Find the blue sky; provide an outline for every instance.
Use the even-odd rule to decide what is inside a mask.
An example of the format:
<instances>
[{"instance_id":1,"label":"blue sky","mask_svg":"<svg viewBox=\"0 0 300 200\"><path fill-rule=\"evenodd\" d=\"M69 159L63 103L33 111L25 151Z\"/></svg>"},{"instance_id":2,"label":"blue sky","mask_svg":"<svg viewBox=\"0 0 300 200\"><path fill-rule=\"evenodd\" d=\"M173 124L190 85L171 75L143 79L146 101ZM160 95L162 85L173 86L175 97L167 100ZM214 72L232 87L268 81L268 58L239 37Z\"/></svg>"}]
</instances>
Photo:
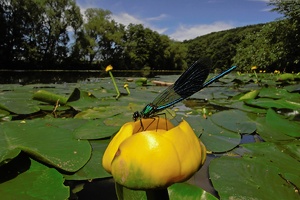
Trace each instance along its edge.
<instances>
[{"instance_id":1,"label":"blue sky","mask_svg":"<svg viewBox=\"0 0 300 200\"><path fill-rule=\"evenodd\" d=\"M180 41L188 39L192 39L198 36L214 32L242 26L268 22L273 21L281 17L278 13L269 11L273 8L267 5L269 0L76 0L77 5L80 7L82 12L88 8L100 8L109 10L113 13L112 18L117 22L126 25L130 23L137 24L141 24L158 32L158 33L167 35L171 38Z\"/></svg>"}]
</instances>

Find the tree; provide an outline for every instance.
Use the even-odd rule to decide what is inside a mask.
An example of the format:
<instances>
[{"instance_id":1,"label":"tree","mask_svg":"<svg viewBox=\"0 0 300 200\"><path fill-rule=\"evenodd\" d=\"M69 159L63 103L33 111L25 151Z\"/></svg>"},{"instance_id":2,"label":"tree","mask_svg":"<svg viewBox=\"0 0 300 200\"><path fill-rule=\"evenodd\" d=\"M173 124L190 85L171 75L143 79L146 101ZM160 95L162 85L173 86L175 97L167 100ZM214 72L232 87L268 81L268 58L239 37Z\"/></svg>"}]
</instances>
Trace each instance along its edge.
<instances>
[{"instance_id":1,"label":"tree","mask_svg":"<svg viewBox=\"0 0 300 200\"><path fill-rule=\"evenodd\" d=\"M113 20L111 20L111 12L108 10L90 8L85 11L85 15L86 21L81 28L81 29L77 34L76 42L74 48L73 54L79 55L81 60L89 63L89 64L102 62L102 65L113 64L113 66L116 62L117 56L121 56L122 48L122 40L124 33L124 26L118 24Z\"/></svg>"},{"instance_id":2,"label":"tree","mask_svg":"<svg viewBox=\"0 0 300 200\"><path fill-rule=\"evenodd\" d=\"M265 69L269 71L274 71L275 69L283 71L292 71L297 70L297 65L299 69L300 51L300 38L299 34L300 28L299 24L300 14L300 0L293 1L271 0L270 5L276 6L273 10L285 15L283 19L273 22L264 25L260 32L251 33L237 46L237 53L233 59L236 64L242 67L246 70L253 66L258 66L262 69Z\"/></svg>"},{"instance_id":3,"label":"tree","mask_svg":"<svg viewBox=\"0 0 300 200\"><path fill-rule=\"evenodd\" d=\"M0 24L4 38L0 43L0 45L3 49L0 56L8 62L18 61L26 63L26 62L47 65L61 63L67 57L68 51L67 45L69 41L69 30L76 30L80 25L82 21L79 8L76 5L75 0L25 0L5 0L1 2L1 16L4 21Z\"/></svg>"},{"instance_id":4,"label":"tree","mask_svg":"<svg viewBox=\"0 0 300 200\"><path fill-rule=\"evenodd\" d=\"M300 69L300 15L300 0L287 1L283 0L271 0L269 4L276 7L272 10L283 14L289 25L289 29L285 30L286 35L285 40L285 48L287 52L286 63L290 70L295 70L299 71Z\"/></svg>"},{"instance_id":5,"label":"tree","mask_svg":"<svg viewBox=\"0 0 300 200\"><path fill-rule=\"evenodd\" d=\"M237 47L237 52L232 61L242 69L249 71L252 66L257 66L261 69L265 69L269 71L273 71L276 69L281 69L286 67L285 62L285 58L287 54L284 45L285 31L288 30L288 25L285 20L269 23L264 25L261 30L257 32L249 33L246 37Z\"/></svg>"}]
</instances>

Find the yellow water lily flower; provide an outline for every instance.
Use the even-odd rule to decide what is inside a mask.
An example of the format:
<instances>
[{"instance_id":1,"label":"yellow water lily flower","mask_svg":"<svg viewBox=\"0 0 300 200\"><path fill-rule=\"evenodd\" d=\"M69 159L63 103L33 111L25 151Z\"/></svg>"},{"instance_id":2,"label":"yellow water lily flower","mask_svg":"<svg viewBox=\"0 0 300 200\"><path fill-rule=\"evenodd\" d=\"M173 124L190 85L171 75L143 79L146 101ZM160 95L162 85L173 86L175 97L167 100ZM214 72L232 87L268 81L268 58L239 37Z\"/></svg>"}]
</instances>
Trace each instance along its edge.
<instances>
[{"instance_id":1,"label":"yellow water lily flower","mask_svg":"<svg viewBox=\"0 0 300 200\"><path fill-rule=\"evenodd\" d=\"M252 65L251 70L256 70L257 68L257 66L253 66Z\"/></svg>"},{"instance_id":2,"label":"yellow water lily flower","mask_svg":"<svg viewBox=\"0 0 300 200\"><path fill-rule=\"evenodd\" d=\"M196 135L188 123L183 120L179 125L174 127L169 120L161 118L155 118L155 120L151 119L142 119L143 126L148 128L146 131L141 131L141 124L139 120L135 122L130 122L123 125L120 130L111 141L103 155L102 164L105 170L113 175L116 182L126 187L134 189L145 189L164 188L169 186L174 183L184 181L190 178L194 173L198 171L203 164L206 158L206 148Z\"/></svg>"},{"instance_id":3,"label":"yellow water lily flower","mask_svg":"<svg viewBox=\"0 0 300 200\"><path fill-rule=\"evenodd\" d=\"M280 74L280 71L279 70L275 70L274 73L275 74Z\"/></svg>"},{"instance_id":4,"label":"yellow water lily flower","mask_svg":"<svg viewBox=\"0 0 300 200\"><path fill-rule=\"evenodd\" d=\"M108 65L105 70L107 72L113 69L112 65Z\"/></svg>"}]
</instances>

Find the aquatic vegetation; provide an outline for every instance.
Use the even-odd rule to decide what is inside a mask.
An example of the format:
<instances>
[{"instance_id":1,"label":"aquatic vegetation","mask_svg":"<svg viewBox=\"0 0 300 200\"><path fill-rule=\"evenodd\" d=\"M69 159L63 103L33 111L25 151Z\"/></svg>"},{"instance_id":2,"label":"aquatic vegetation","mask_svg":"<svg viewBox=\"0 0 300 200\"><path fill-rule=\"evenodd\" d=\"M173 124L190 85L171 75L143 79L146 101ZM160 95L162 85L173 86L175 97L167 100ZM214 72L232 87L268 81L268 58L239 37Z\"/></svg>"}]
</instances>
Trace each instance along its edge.
<instances>
[{"instance_id":1,"label":"aquatic vegetation","mask_svg":"<svg viewBox=\"0 0 300 200\"><path fill-rule=\"evenodd\" d=\"M114 84L107 84L109 79L104 78L93 82L83 83L18 85L14 84L0 85L0 165L1 180L0 189L2 197L7 199L12 196L23 198L28 197L47 197L47 194L55 194L58 199L67 199L71 189L75 193L74 187L68 187L67 181L99 180L113 176L103 168L101 160L112 136L117 133L122 125L132 121L133 112L141 109L161 92L166 87L149 84L143 85L130 82L130 95L121 95L116 102ZM257 78L241 74L237 75L232 73L173 107L171 123L177 126L183 119L188 122L207 149L208 154L216 155L209 165L209 174L213 187L218 193L219 197L224 199L241 197L262 199L266 197L287 198L292 199L299 198L298 190L300 186L299 167L300 126L299 117L300 108L299 79L297 74L293 74L293 78L277 80L279 75L257 74L257 76L265 75L259 85L255 84ZM171 200L174 194L178 197L194 197L201 194L210 199L217 199L197 186L184 183L177 183L168 188ZM119 196L142 195L140 191L133 191L118 185L117 192ZM124 79L118 77L115 81L118 87L123 87ZM159 80L170 79L176 80L175 76L163 77ZM31 184L38 189L32 190ZM45 178L41 179L36 174L41 175Z\"/></svg>"}]
</instances>

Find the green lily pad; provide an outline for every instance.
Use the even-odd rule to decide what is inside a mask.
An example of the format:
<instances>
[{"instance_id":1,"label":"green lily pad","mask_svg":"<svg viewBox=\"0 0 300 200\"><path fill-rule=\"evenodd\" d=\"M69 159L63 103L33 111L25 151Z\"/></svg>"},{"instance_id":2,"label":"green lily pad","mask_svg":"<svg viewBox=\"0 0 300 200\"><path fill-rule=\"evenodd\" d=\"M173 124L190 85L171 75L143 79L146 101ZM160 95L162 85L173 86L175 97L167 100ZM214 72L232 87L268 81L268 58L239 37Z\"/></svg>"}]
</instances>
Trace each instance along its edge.
<instances>
[{"instance_id":1,"label":"green lily pad","mask_svg":"<svg viewBox=\"0 0 300 200\"><path fill-rule=\"evenodd\" d=\"M294 122L283 118L274 111L275 110L269 109L266 116L266 122L269 127L272 127L273 130L276 130L276 132L280 132L289 136L296 137L294 138L299 138L300 136L300 123Z\"/></svg>"},{"instance_id":2,"label":"green lily pad","mask_svg":"<svg viewBox=\"0 0 300 200\"><path fill-rule=\"evenodd\" d=\"M294 186L281 177L279 169L275 166L268 163L271 163L265 159L250 158L228 157L223 157L212 160L210 164L209 169L210 178L214 187L222 199L299 199L299 194L295 190ZM272 155L276 157L276 154Z\"/></svg>"},{"instance_id":3,"label":"green lily pad","mask_svg":"<svg viewBox=\"0 0 300 200\"><path fill-rule=\"evenodd\" d=\"M6 121L11 121L12 117L10 114L10 112L3 110L0 109L0 122L3 121L3 122Z\"/></svg>"},{"instance_id":4,"label":"green lily pad","mask_svg":"<svg viewBox=\"0 0 300 200\"><path fill-rule=\"evenodd\" d=\"M136 79L135 83L140 86L142 85L146 85L147 83L147 78L143 78L145 77L137 79Z\"/></svg>"},{"instance_id":5,"label":"green lily pad","mask_svg":"<svg viewBox=\"0 0 300 200\"><path fill-rule=\"evenodd\" d=\"M290 121L279 116L274 110L270 109L269 109L267 113L266 117L257 118L256 122L257 130L258 134L266 141L272 142L285 141L290 141L295 140L295 139L299 134L299 123L291 121Z\"/></svg>"},{"instance_id":6,"label":"green lily pad","mask_svg":"<svg viewBox=\"0 0 300 200\"><path fill-rule=\"evenodd\" d=\"M282 143L281 145L280 143L276 144L268 142L259 143L245 144L241 145L245 150L245 154L242 156L246 159L250 159L251 161L251 158L263 159L265 164L274 166L278 168L279 173L283 175L286 173L296 174L299 175L300 171L299 166L298 168L299 160L293 156L290 151L286 150L289 146L295 146L300 145L300 142L295 140L296 141L289 142L286 144ZM291 143L292 145L289 144ZM299 146L298 149L299 151Z\"/></svg>"},{"instance_id":7,"label":"green lily pad","mask_svg":"<svg viewBox=\"0 0 300 200\"><path fill-rule=\"evenodd\" d=\"M264 117L259 117L261 118L257 118L256 122L257 132L261 138L265 141L272 142L287 141L291 141L295 140L295 138L287 135L284 133L279 131L275 128L266 122L266 118Z\"/></svg>"},{"instance_id":8,"label":"green lily pad","mask_svg":"<svg viewBox=\"0 0 300 200\"><path fill-rule=\"evenodd\" d=\"M113 98L99 99L95 97L92 93L84 91L82 91L77 88L75 88L73 92L70 96L68 100L67 105L71 106L72 107L76 110L83 111L81 110L89 109L94 107L105 106L109 106L110 104L110 102L115 102L117 101Z\"/></svg>"},{"instance_id":9,"label":"green lily pad","mask_svg":"<svg viewBox=\"0 0 300 200\"><path fill-rule=\"evenodd\" d=\"M194 199L201 200L217 200L218 198L207 192L201 188L197 187L198 186L191 185L187 183L176 183L168 187L168 191L170 199L171 200L196 200Z\"/></svg>"},{"instance_id":10,"label":"green lily pad","mask_svg":"<svg viewBox=\"0 0 300 200\"><path fill-rule=\"evenodd\" d=\"M2 93L0 93L0 109L8 111L17 114L29 114L34 113L39 111L40 109L37 105L38 103L32 100L31 97L31 93L30 93L26 90L21 90L24 88L14 91L10 91Z\"/></svg>"},{"instance_id":11,"label":"green lily pad","mask_svg":"<svg viewBox=\"0 0 300 200\"><path fill-rule=\"evenodd\" d=\"M248 105L263 108L267 108L265 109L272 108L276 108L280 109L281 108L285 108L295 110L299 110L300 108L300 104L299 102L295 102L284 99L280 99L276 100L267 98L258 98L260 99L251 100L247 100L244 102Z\"/></svg>"},{"instance_id":12,"label":"green lily pad","mask_svg":"<svg viewBox=\"0 0 300 200\"><path fill-rule=\"evenodd\" d=\"M237 133L221 127L212 122L210 116L206 119L200 118L199 116L199 122L198 122L201 126L203 128L199 129L203 131L200 137L201 141L203 142L206 147L208 151L215 152L225 152L230 150L234 148L240 144L241 138L240 134Z\"/></svg>"},{"instance_id":13,"label":"green lily pad","mask_svg":"<svg viewBox=\"0 0 300 200\"><path fill-rule=\"evenodd\" d=\"M296 92L294 93L299 92L300 92L300 84L298 83L299 84L291 85L284 87L288 92Z\"/></svg>"},{"instance_id":14,"label":"green lily pad","mask_svg":"<svg viewBox=\"0 0 300 200\"><path fill-rule=\"evenodd\" d=\"M119 130L119 127L113 126L109 126L104 124L103 120L89 120L88 122L78 128L74 131L74 137L77 139L100 139L109 137L115 133Z\"/></svg>"},{"instance_id":15,"label":"green lily pad","mask_svg":"<svg viewBox=\"0 0 300 200\"><path fill-rule=\"evenodd\" d=\"M250 115L245 112L237 110L229 110L225 111L222 111L212 115L211 120L216 124L231 131L236 132L243 134L249 134L253 133L256 129L256 124L252 122L250 118L246 115Z\"/></svg>"},{"instance_id":16,"label":"green lily pad","mask_svg":"<svg viewBox=\"0 0 300 200\"><path fill-rule=\"evenodd\" d=\"M34 160L27 157L23 155L24 156L19 156L5 166L0 167L0 177L1 182L0 186L1 198L4 199L68 199L69 195L69 188L64 185L64 178L56 169L48 167L39 163Z\"/></svg>"},{"instance_id":17,"label":"green lily pad","mask_svg":"<svg viewBox=\"0 0 300 200\"><path fill-rule=\"evenodd\" d=\"M54 104L58 103L63 105L67 103L68 98L64 96L55 94L45 90L39 90L33 94L33 99L52 104Z\"/></svg>"},{"instance_id":18,"label":"green lily pad","mask_svg":"<svg viewBox=\"0 0 300 200\"><path fill-rule=\"evenodd\" d=\"M245 104L244 102L238 101L237 102L233 102L230 106L227 107L238 109L242 111L249 112L257 114L262 114L267 112L266 109L262 108L254 107L250 105Z\"/></svg>"},{"instance_id":19,"label":"green lily pad","mask_svg":"<svg viewBox=\"0 0 300 200\"><path fill-rule=\"evenodd\" d=\"M243 100L252 99L256 98L260 92L260 90L254 90L249 92L248 92L239 98L239 100Z\"/></svg>"},{"instance_id":20,"label":"green lily pad","mask_svg":"<svg viewBox=\"0 0 300 200\"><path fill-rule=\"evenodd\" d=\"M10 114L8 111L2 110L0 108L0 118L7 116Z\"/></svg>"},{"instance_id":21,"label":"green lily pad","mask_svg":"<svg viewBox=\"0 0 300 200\"><path fill-rule=\"evenodd\" d=\"M295 75L290 73L286 73L284 74L280 74L277 79L277 81L289 81L294 80L295 76Z\"/></svg>"},{"instance_id":22,"label":"green lily pad","mask_svg":"<svg viewBox=\"0 0 300 200\"><path fill-rule=\"evenodd\" d=\"M99 178L104 178L111 177L112 175L105 171L102 165L102 158L105 150L110 141L111 140L93 140L91 141L90 141L93 151L91 158L84 167L83 167L78 171L77 171L73 174L64 174L65 179L68 180L89 180Z\"/></svg>"},{"instance_id":23,"label":"green lily pad","mask_svg":"<svg viewBox=\"0 0 300 200\"><path fill-rule=\"evenodd\" d=\"M176 183L167 188L167 192L165 189L147 190L146 191L140 190L132 190L125 187L121 185L116 183L116 189L118 197L118 199L133 199L131 200L137 199L142 200L159 199L180 200L216 200L217 198L212 195L201 188L191 185L187 183ZM166 196L169 195L169 197Z\"/></svg>"},{"instance_id":24,"label":"green lily pad","mask_svg":"<svg viewBox=\"0 0 300 200\"><path fill-rule=\"evenodd\" d=\"M74 140L72 131L65 128L58 127L55 122L61 120L52 120L34 119L36 120L20 121L16 121L0 123L0 158L5 159L9 159L9 155L13 158L17 153L11 153L11 151L15 152L21 150L40 160L63 170L72 172L76 171L86 164L90 157L91 153L91 148L89 142L85 140ZM0 163L6 161L0 159Z\"/></svg>"},{"instance_id":25,"label":"green lily pad","mask_svg":"<svg viewBox=\"0 0 300 200\"><path fill-rule=\"evenodd\" d=\"M276 99L285 98L289 95L291 94L287 91L288 90L277 88L272 88L274 87L269 88L265 88L265 87L261 89L261 93L260 91L259 97L264 98L269 98Z\"/></svg>"}]
</instances>

